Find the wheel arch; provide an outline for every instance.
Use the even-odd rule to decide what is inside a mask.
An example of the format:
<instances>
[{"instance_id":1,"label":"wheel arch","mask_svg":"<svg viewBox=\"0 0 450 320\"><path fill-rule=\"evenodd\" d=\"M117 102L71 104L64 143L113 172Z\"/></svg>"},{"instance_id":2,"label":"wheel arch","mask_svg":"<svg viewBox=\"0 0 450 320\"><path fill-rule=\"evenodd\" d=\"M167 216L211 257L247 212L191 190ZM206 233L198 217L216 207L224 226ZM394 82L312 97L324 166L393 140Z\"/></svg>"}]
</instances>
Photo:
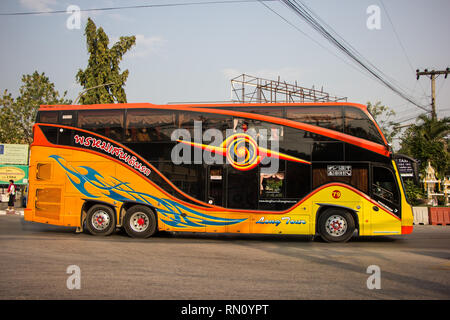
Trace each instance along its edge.
<instances>
[{"instance_id":1,"label":"wheel arch","mask_svg":"<svg viewBox=\"0 0 450 320\"><path fill-rule=\"evenodd\" d=\"M146 207L153 211L153 214L154 212L156 219L157 224L158 222L158 216L157 211L154 207L154 206L140 202L132 201L123 202L120 208L120 213L119 218L118 225L120 228L123 224L123 220L125 216L127 210L131 208L132 207L137 205Z\"/></svg>"},{"instance_id":2,"label":"wheel arch","mask_svg":"<svg viewBox=\"0 0 450 320\"><path fill-rule=\"evenodd\" d=\"M319 234L319 222L318 224L321 214L322 214L328 209L332 208L337 209L344 210L350 213L352 216L354 220L355 224L355 229L357 229L357 233L359 236L360 231L360 227L359 220L358 211L355 210L351 208L344 206L332 204L326 204L318 203L319 207L317 211L316 210L315 223L315 235Z\"/></svg>"},{"instance_id":3,"label":"wheel arch","mask_svg":"<svg viewBox=\"0 0 450 320\"><path fill-rule=\"evenodd\" d=\"M86 219L87 213L91 207L92 208L95 205L101 204L109 207L113 210L116 215L117 219L117 213L116 211L117 207L107 202L89 199L84 199L83 198L84 202L81 209L80 225L83 230L84 228L84 224ZM116 226L118 222L116 219L116 220Z\"/></svg>"}]
</instances>

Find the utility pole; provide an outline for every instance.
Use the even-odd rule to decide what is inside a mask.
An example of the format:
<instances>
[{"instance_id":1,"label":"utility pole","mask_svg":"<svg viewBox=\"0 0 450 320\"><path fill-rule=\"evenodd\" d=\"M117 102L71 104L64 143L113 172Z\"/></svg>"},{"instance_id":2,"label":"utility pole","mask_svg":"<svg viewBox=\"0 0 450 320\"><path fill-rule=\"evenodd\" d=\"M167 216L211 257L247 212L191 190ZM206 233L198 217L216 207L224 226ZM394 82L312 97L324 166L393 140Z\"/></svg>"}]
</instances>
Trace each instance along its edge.
<instances>
[{"instance_id":1,"label":"utility pole","mask_svg":"<svg viewBox=\"0 0 450 320\"><path fill-rule=\"evenodd\" d=\"M439 75L444 74L446 79L448 77L447 76L450 72L450 68L446 68L446 70L438 71L433 70L429 72L427 68L423 71L421 73L419 69L416 70L417 80L418 80L421 75L430 76L431 82L431 88L432 98L431 102L432 112L432 119L435 120L437 119L436 113L435 98L435 80Z\"/></svg>"}]
</instances>

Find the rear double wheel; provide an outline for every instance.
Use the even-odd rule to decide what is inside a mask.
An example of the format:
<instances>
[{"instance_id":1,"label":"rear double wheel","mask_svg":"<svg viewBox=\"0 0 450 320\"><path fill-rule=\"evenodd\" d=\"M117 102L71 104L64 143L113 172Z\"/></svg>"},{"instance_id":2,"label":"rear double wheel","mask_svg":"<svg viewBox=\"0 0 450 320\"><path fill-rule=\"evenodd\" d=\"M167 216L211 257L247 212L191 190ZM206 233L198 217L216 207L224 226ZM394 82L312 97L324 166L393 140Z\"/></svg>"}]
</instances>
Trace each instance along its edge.
<instances>
[{"instance_id":1,"label":"rear double wheel","mask_svg":"<svg viewBox=\"0 0 450 320\"><path fill-rule=\"evenodd\" d=\"M137 238L146 238L151 236L155 234L157 230L157 221L156 216L153 210L145 206L135 205L127 210L124 219L123 223L123 227L125 231L130 237Z\"/></svg>"},{"instance_id":2,"label":"rear double wheel","mask_svg":"<svg viewBox=\"0 0 450 320\"><path fill-rule=\"evenodd\" d=\"M352 237L355 230L355 222L353 217L348 211L340 209L334 208L327 209L320 215L318 223L318 230L320 235L322 239L328 242L346 242Z\"/></svg>"}]
</instances>

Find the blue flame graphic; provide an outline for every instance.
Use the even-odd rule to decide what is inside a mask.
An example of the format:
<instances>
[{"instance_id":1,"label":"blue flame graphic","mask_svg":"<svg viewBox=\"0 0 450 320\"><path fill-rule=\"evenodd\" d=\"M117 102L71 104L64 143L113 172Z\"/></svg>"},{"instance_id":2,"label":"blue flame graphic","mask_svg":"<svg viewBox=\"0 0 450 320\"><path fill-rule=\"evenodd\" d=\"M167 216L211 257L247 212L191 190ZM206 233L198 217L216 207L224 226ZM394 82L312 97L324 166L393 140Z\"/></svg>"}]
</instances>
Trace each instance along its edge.
<instances>
[{"instance_id":1,"label":"blue flame graphic","mask_svg":"<svg viewBox=\"0 0 450 320\"><path fill-rule=\"evenodd\" d=\"M82 166L75 168L67 163L65 159L57 155L52 155L48 158L54 159L66 172L68 178L78 191L90 198L99 198L99 196L94 195L86 190L87 185L95 187L102 194L116 201L122 202L131 201L149 205L155 208L160 218L164 223L173 227L183 228L190 227L223 226L240 223L247 219L232 219L224 218L203 214L192 209L173 200L166 198L159 198L152 195L134 190L132 186L127 182L123 182L114 177L110 177L110 181L107 181L98 171L86 166ZM86 171L86 173L79 172Z\"/></svg>"}]
</instances>

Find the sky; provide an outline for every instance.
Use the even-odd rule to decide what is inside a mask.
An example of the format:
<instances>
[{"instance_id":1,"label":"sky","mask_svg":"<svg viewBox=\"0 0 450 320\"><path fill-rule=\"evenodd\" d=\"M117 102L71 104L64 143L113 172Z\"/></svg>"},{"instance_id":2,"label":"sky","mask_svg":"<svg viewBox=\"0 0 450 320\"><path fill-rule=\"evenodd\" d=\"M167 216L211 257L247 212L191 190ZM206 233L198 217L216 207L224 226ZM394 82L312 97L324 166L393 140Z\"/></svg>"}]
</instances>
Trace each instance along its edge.
<instances>
[{"instance_id":1,"label":"sky","mask_svg":"<svg viewBox=\"0 0 450 320\"><path fill-rule=\"evenodd\" d=\"M128 102L145 102L164 104L172 102L225 101L231 98L231 79L243 73L262 78L295 82L304 87L315 87L335 95L348 97L348 101L365 104L378 101L394 110L397 114L394 120L400 121L419 115L424 111L403 99L377 81L329 43L280 1L265 2L266 6L256 2L129 9L106 11L82 12L80 28L68 28L67 23L71 16L67 13L32 15L0 16L0 91L7 89L16 96L21 83L21 75L44 71L60 93L67 91L67 97L74 100L82 90L75 78L77 71L86 67L88 59L84 29L87 17L91 17L97 26L103 28L110 39L111 46L121 36L136 35L136 44L124 57L121 63L122 71L128 69L130 73L125 88ZM431 99L431 81L426 76L416 80L416 69L443 70L450 66L448 33L450 29L450 0L301 0L353 47L418 102L429 107ZM72 4L84 9L153 4L194 2L194 0L141 1L109 0L88 1L62 0L2 0L0 4L0 13L7 13L66 10ZM450 80L440 76L436 81L436 104L438 117L450 116ZM379 29L369 29L366 24L372 15L366 11L372 4L380 8ZM292 26L266 7L268 6L296 27Z\"/></svg>"}]
</instances>

